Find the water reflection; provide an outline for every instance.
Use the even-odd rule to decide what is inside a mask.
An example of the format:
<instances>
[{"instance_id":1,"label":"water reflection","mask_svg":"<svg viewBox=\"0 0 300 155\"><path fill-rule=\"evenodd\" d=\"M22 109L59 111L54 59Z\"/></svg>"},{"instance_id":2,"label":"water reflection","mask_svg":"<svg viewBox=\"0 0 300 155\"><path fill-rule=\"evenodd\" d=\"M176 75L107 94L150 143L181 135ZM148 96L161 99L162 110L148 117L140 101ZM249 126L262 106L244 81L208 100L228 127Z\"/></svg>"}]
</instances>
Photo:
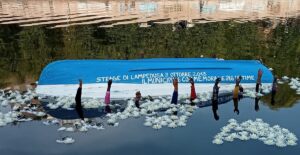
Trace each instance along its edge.
<instances>
[{"instance_id":1,"label":"water reflection","mask_svg":"<svg viewBox=\"0 0 300 155\"><path fill-rule=\"evenodd\" d=\"M258 59L268 66L274 69L274 74L280 76L286 75L294 77L300 75L300 36L300 20L297 13L297 8L299 1L250 1L246 0L240 1L213 1L204 0L183 2L175 1L86 1L69 1L70 7L79 6L79 10L70 9L70 20L85 13L100 12L99 7L105 7L104 11L117 10L113 7L122 3L123 12L135 12L140 5L150 15L156 11L149 13L157 7L158 13L167 13L168 22L172 20L171 15L177 18L175 24L158 24L152 17L146 18L153 27L147 28L141 28L136 24L122 25L109 28L100 28L96 25L77 26L65 28L49 29L49 25L28 27L24 28L12 23L3 24L8 20L12 22L22 22L24 16L45 16L54 18L64 18L66 11L63 7L69 3L65 1L39 1L35 3L29 0L26 4L21 1L15 1L1 0L0 18L3 25L0 25L0 87L22 87L22 85L37 81L42 69L50 62L63 59L124 59L166 57L221 57L227 59ZM180 11L185 11L190 7L200 8L196 14L202 16L216 16L208 19L219 21L212 23L196 24L191 28L187 19L181 19L181 15L185 18L184 14L176 14ZM248 21L252 19L243 15L253 15L253 12L260 12L263 10L271 16L288 17L283 20L276 18L265 18L251 22L238 22L234 19L227 21L223 21L216 18L219 17L237 15ZM291 106L298 98L292 93L280 99L278 93L274 99L277 106ZM31 9L40 13L20 13L22 9L27 12ZM110 17L101 16L102 20L111 21ZM25 20L34 20L41 17L29 17ZM49 12L40 10L50 7L48 5L52 6ZM13 3L19 3L15 7L8 9ZM115 22L122 19L116 16ZM174 27L179 26L176 31L172 31ZM221 9L223 15L217 14ZM242 7L245 14L240 12ZM18 11L11 11L18 7ZM293 99L286 99L289 95ZM61 10L57 14L56 9ZM43 7L38 7L41 3ZM268 17L263 15L258 17ZM208 18L203 18L206 22ZM288 102L284 103L285 98ZM24 5L33 7L24 7ZM266 102L270 103L271 99ZM161 12L158 10L166 10ZM87 15L91 17L95 15Z\"/></svg>"},{"instance_id":2,"label":"water reflection","mask_svg":"<svg viewBox=\"0 0 300 155\"><path fill-rule=\"evenodd\" d=\"M240 87L238 79L237 84L233 93L229 92L219 94L219 85L220 79L217 79L213 89L212 100L202 101L198 99L193 102L185 102L190 101L190 97L184 98L180 98L177 105L171 103L172 98L171 96L161 97L153 99L152 98L143 100L139 100L140 108L137 108L135 104L136 98L141 98L141 94L137 93L137 97L132 99L126 100L114 101L109 104L102 104L101 106L93 108L82 108L80 96L82 86L82 82L80 81L78 90L75 99L76 101L75 108L71 107L67 109L60 107L56 109L49 109L48 104L52 104L56 97L45 97L40 100L36 97L29 94L29 92L23 92L24 95L19 94L18 92L6 91L1 95L6 99L10 100L11 110L10 114L6 116L4 120L15 125L20 122L29 121L33 119L37 119L48 120L42 123L47 125L59 123L62 128L59 128L58 131L86 131L91 128L98 129L103 129L103 125L101 122L107 122L107 125L117 126L118 124L116 117L121 117L118 119L125 119L131 116L136 118L142 116L146 116L146 122L150 119L159 118L157 121L168 116L172 119L178 120L178 126L186 126L185 122L180 122L193 114L185 110L190 110L195 109L193 103L201 108L209 106L212 106L213 116L215 120L219 120L218 107L219 104L229 103L233 100L235 113L239 114L238 102L241 97L234 91L241 92ZM255 97L255 110L259 111L259 103L260 97ZM21 98L26 97L30 102L21 104L17 102L25 101ZM273 88L277 87L277 78L274 78L274 83ZM162 127L154 124L153 129L159 129ZM168 127L173 128L177 127L175 123L171 127L171 122ZM146 107L149 103L153 104L152 108ZM271 93L272 99L276 93ZM176 81L174 85L176 89ZM179 116L176 116L178 111ZM263 98L269 98L268 97L261 97ZM170 108L167 104L171 105ZM16 98L19 101L15 101ZM68 104L67 102L62 104ZM157 105L158 103L163 105ZM130 108L134 111L129 110ZM175 107L176 111L173 110ZM63 102L59 100L58 102ZM176 112L175 114L171 112Z\"/></svg>"},{"instance_id":3,"label":"water reflection","mask_svg":"<svg viewBox=\"0 0 300 155\"><path fill-rule=\"evenodd\" d=\"M300 99L300 96L295 93L295 90L291 89L289 85L285 84L281 84L277 86L277 91L273 93L272 92L266 96L262 97L261 100L263 101L262 104L266 104L270 106L271 109L288 108L293 106L296 101Z\"/></svg>"},{"instance_id":4,"label":"water reflection","mask_svg":"<svg viewBox=\"0 0 300 155\"><path fill-rule=\"evenodd\" d=\"M273 28L265 27L265 23L270 22L267 20L250 23L223 22L194 25L196 26L187 30L172 32L172 25L158 25L154 28L140 28L135 25L129 25L110 28L98 28L95 26L86 26L74 27L66 29L48 29L44 27L40 27L20 28L15 25L1 26L0 33L0 53L1 57L0 62L1 66L0 83L0 87L10 86L27 82L35 82L44 66L55 60L64 59L130 59L142 57L148 58L153 57L200 57L200 55L207 57L215 56L227 59L260 59L268 66L273 68L276 75L281 76L285 75L294 76L300 76L299 33L300 19L288 19L289 29L289 33L285 33L285 25L279 24ZM264 32L268 29L268 33Z\"/></svg>"},{"instance_id":5,"label":"water reflection","mask_svg":"<svg viewBox=\"0 0 300 155\"><path fill-rule=\"evenodd\" d=\"M254 107L255 111L259 111L259 105L260 97L256 97L255 100L255 106Z\"/></svg>"},{"instance_id":6,"label":"water reflection","mask_svg":"<svg viewBox=\"0 0 300 155\"><path fill-rule=\"evenodd\" d=\"M105 112L107 113L111 113L112 112L111 109L110 105L106 105L105 108Z\"/></svg>"},{"instance_id":7,"label":"water reflection","mask_svg":"<svg viewBox=\"0 0 300 155\"><path fill-rule=\"evenodd\" d=\"M274 105L275 103L275 98L278 87L277 84L278 86L277 81L277 77L274 77L273 83L272 83L271 98L271 104Z\"/></svg>"},{"instance_id":8,"label":"water reflection","mask_svg":"<svg viewBox=\"0 0 300 155\"><path fill-rule=\"evenodd\" d=\"M84 1L76 0L71 1L51 0L40 0L42 1L28 0L15 1L7 0L2 0L0 4L0 20L1 24L18 24L21 26L26 26L47 25L51 27L66 27L72 25L85 25L89 24L106 25L117 25L135 23L139 23L143 26L147 22L152 21L163 24L168 23L175 23L182 20L192 23L199 23L215 21L221 21L233 19L239 20L241 22L266 18L281 18L294 17L299 15L300 3L299 1L282 0L194 0L184 1L162 0L157 1L139 0L123 0L119 1L111 0L99 0L101 1L89 0Z\"/></svg>"}]
</instances>

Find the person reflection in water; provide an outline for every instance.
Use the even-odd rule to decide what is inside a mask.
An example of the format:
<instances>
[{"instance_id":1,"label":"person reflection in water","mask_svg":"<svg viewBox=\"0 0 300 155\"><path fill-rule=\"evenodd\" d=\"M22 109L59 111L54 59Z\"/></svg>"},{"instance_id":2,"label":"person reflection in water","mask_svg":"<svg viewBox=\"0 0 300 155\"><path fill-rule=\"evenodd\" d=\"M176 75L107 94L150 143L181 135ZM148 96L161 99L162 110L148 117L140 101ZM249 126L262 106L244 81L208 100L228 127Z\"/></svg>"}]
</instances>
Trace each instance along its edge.
<instances>
[{"instance_id":1,"label":"person reflection in water","mask_svg":"<svg viewBox=\"0 0 300 155\"><path fill-rule=\"evenodd\" d=\"M190 97L191 105L195 105L195 103L193 101L197 98L195 89L194 82L193 78L189 78L189 81L191 85L191 92Z\"/></svg>"},{"instance_id":2,"label":"person reflection in water","mask_svg":"<svg viewBox=\"0 0 300 155\"><path fill-rule=\"evenodd\" d=\"M259 104L258 104L260 99L261 98L257 96L255 99L255 111L259 111Z\"/></svg>"},{"instance_id":3,"label":"person reflection in water","mask_svg":"<svg viewBox=\"0 0 300 155\"><path fill-rule=\"evenodd\" d=\"M79 83L79 89L78 87L75 99L76 105L76 110L80 118L80 119L84 121L83 109L82 108L81 102L82 88L82 81L80 78Z\"/></svg>"},{"instance_id":4,"label":"person reflection in water","mask_svg":"<svg viewBox=\"0 0 300 155\"><path fill-rule=\"evenodd\" d=\"M107 113L111 113L111 110L110 105L106 105L105 108L105 112Z\"/></svg>"},{"instance_id":5,"label":"person reflection in water","mask_svg":"<svg viewBox=\"0 0 300 155\"><path fill-rule=\"evenodd\" d=\"M220 89L219 84L221 80L222 79L218 78L215 80L214 88L213 86L212 102L212 109L214 116L215 120L219 120L219 115L217 114L218 106L218 101L219 87Z\"/></svg>"},{"instance_id":6,"label":"person reflection in water","mask_svg":"<svg viewBox=\"0 0 300 155\"><path fill-rule=\"evenodd\" d=\"M240 85L240 83L242 78L240 75L236 80L236 84L233 91L233 95L234 109L234 113L238 113L236 114L239 115L238 102L240 97L239 92L241 91L242 93L243 89Z\"/></svg>"},{"instance_id":7,"label":"person reflection in water","mask_svg":"<svg viewBox=\"0 0 300 155\"><path fill-rule=\"evenodd\" d=\"M272 85L271 100L271 104L274 105L275 103L275 98L277 91L278 87L277 82L277 77L274 77Z\"/></svg>"},{"instance_id":8,"label":"person reflection in water","mask_svg":"<svg viewBox=\"0 0 300 155\"><path fill-rule=\"evenodd\" d=\"M263 74L263 72L260 68L258 71L258 74L256 84L256 90L255 88L257 94L259 92L259 88L260 88L262 84L261 83L261 78Z\"/></svg>"}]
</instances>

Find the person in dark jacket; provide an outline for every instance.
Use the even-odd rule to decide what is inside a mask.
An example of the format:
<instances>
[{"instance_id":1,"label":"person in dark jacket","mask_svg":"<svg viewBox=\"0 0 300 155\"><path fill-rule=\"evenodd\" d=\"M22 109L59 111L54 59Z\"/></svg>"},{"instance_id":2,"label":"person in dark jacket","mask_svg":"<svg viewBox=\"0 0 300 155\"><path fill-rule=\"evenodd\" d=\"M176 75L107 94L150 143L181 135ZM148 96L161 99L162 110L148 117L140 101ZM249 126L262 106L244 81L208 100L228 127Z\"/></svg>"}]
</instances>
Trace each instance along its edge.
<instances>
[{"instance_id":1,"label":"person in dark jacket","mask_svg":"<svg viewBox=\"0 0 300 155\"><path fill-rule=\"evenodd\" d=\"M218 86L221 81L221 78L217 78L215 81L214 87L213 87L212 102L212 109L214 116L215 120L219 120L219 115L217 114L218 106L218 101L219 89L220 87Z\"/></svg>"},{"instance_id":2,"label":"person in dark jacket","mask_svg":"<svg viewBox=\"0 0 300 155\"><path fill-rule=\"evenodd\" d=\"M79 82L79 86L77 90L76 97L75 95L76 108L75 108L81 120L85 120L84 119L83 111L81 103L82 87L82 81L80 78Z\"/></svg>"}]
</instances>

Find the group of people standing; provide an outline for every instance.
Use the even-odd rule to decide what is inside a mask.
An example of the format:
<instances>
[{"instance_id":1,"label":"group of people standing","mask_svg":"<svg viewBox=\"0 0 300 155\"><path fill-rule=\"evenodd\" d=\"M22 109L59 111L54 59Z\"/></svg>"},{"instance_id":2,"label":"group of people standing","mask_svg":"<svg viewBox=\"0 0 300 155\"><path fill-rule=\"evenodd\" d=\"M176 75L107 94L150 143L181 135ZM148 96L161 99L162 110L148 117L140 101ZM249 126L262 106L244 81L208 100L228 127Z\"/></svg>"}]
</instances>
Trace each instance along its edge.
<instances>
[{"instance_id":1,"label":"group of people standing","mask_svg":"<svg viewBox=\"0 0 300 155\"><path fill-rule=\"evenodd\" d=\"M219 100L219 90L220 88L219 83L221 82L221 78L217 78L213 87L212 96L211 103L212 101L212 108L215 120L219 120L219 116L217 112L218 108ZM240 84L241 80L242 80L242 76L239 76L235 81L235 86L233 90L232 97L234 105L234 113L235 113L239 114L240 112L238 108L238 102L242 97L243 88ZM81 102L82 86L82 80L79 80L79 87L78 87L75 99L76 103L76 109L81 119L84 120L84 116L83 115ZM174 89L173 92L171 102L173 104L177 104L178 102L178 79L174 78L172 81ZM195 88L195 84L193 78L189 78L189 81L191 85L190 98L191 104L194 105L197 104L193 102L197 97ZM106 105L106 109L111 109L109 108L110 100L110 91L112 83L112 80L108 80L107 85L107 90L105 96L104 101ZM135 106L140 109L140 101L143 100L140 90L135 93L134 103L135 101ZM259 69L256 83L256 87L255 89L257 93L259 92L261 84L261 78L263 73L261 69ZM272 89L272 102L274 102L274 97L276 93L277 89L277 79L275 76L274 79ZM255 110L259 110L258 103L259 99L257 96L255 99ZM149 95L150 100L153 99Z\"/></svg>"}]
</instances>

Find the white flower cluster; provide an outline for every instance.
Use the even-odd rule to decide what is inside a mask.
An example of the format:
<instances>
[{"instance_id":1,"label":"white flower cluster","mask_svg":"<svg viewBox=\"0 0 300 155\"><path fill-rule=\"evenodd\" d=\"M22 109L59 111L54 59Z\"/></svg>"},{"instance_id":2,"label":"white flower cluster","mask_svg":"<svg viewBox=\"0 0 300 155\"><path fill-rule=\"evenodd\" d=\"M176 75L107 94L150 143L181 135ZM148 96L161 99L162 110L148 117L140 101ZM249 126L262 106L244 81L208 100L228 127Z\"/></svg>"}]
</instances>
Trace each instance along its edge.
<instances>
[{"instance_id":1,"label":"white flower cluster","mask_svg":"<svg viewBox=\"0 0 300 155\"><path fill-rule=\"evenodd\" d=\"M296 135L289 131L288 129L282 128L278 125L271 126L267 123L266 123L261 119L257 119L254 121L250 120L243 122L240 124L234 119L230 119L227 125L222 128L221 127L221 132L217 134L212 142L212 143L217 144L221 144L225 141L231 142L237 139L244 141L252 139L255 140L259 140L263 142L264 144L269 145L274 145L278 147L294 146L297 145L297 139Z\"/></svg>"},{"instance_id":2,"label":"white flower cluster","mask_svg":"<svg viewBox=\"0 0 300 155\"><path fill-rule=\"evenodd\" d=\"M114 114L107 114L108 119L107 122L108 124L116 126L118 125L118 120L126 119L130 117L132 117L136 118L142 116L146 116L145 122L144 125L147 126L151 127L155 129L159 129L165 126L172 128L174 128L182 126L186 126L187 119L191 116L193 111L197 108L197 106L193 106L186 104L180 105L182 104L174 105L176 104L171 104L171 101L167 98L160 97L160 98L153 101L148 100L142 104L141 103L140 109L136 107L133 100L129 100L127 106L123 112L119 112ZM175 116L174 113L178 113Z\"/></svg>"},{"instance_id":3,"label":"white flower cluster","mask_svg":"<svg viewBox=\"0 0 300 155\"><path fill-rule=\"evenodd\" d=\"M296 90L296 92L299 96L300 94L300 82L299 78L290 78L290 80L289 84L290 88Z\"/></svg>"},{"instance_id":4,"label":"white flower cluster","mask_svg":"<svg viewBox=\"0 0 300 155\"><path fill-rule=\"evenodd\" d=\"M246 89L245 91L244 89L244 93L243 96L249 97L252 98L261 97L264 95L261 93L257 92L254 90ZM264 92L270 92L270 88L269 90L268 88L263 91Z\"/></svg>"},{"instance_id":5,"label":"white flower cluster","mask_svg":"<svg viewBox=\"0 0 300 155\"><path fill-rule=\"evenodd\" d=\"M5 90L0 90L0 106L6 106L12 103L18 103L22 105L26 105L25 104L30 102L33 97L36 96L36 93L33 91L29 89L27 89L26 93L21 94L20 91L14 90L8 90L6 93Z\"/></svg>"},{"instance_id":6,"label":"white flower cluster","mask_svg":"<svg viewBox=\"0 0 300 155\"><path fill-rule=\"evenodd\" d=\"M38 111L36 107L29 107L29 105L31 101L36 95L35 91L34 91L30 89L26 89L28 90L24 93L19 92L21 91L15 90L0 90L0 106L6 107L7 106L13 106L9 112L5 113L0 112L0 127L6 126L8 124L14 122L21 122L30 121L33 119L29 118L22 117L22 113L25 113L34 115L38 117L42 117L46 115L47 114L41 111ZM20 107L23 106L22 110L21 111Z\"/></svg>"},{"instance_id":7,"label":"white flower cluster","mask_svg":"<svg viewBox=\"0 0 300 155\"><path fill-rule=\"evenodd\" d=\"M24 119L20 119L18 118L19 114L20 113L16 112L12 111L13 112L4 113L4 114L0 112L0 127L6 126L6 125L15 121L23 122L26 121L31 121L31 119L30 118Z\"/></svg>"},{"instance_id":8,"label":"white flower cluster","mask_svg":"<svg viewBox=\"0 0 300 155\"><path fill-rule=\"evenodd\" d=\"M75 108L71 108L75 106L75 101L74 97L68 96L62 96L57 98L52 102L50 102L46 105L51 109L54 109L61 108L69 110L73 110ZM105 106L104 101L97 98L83 98L82 100L82 104L83 108L97 108L101 106Z\"/></svg>"}]
</instances>

